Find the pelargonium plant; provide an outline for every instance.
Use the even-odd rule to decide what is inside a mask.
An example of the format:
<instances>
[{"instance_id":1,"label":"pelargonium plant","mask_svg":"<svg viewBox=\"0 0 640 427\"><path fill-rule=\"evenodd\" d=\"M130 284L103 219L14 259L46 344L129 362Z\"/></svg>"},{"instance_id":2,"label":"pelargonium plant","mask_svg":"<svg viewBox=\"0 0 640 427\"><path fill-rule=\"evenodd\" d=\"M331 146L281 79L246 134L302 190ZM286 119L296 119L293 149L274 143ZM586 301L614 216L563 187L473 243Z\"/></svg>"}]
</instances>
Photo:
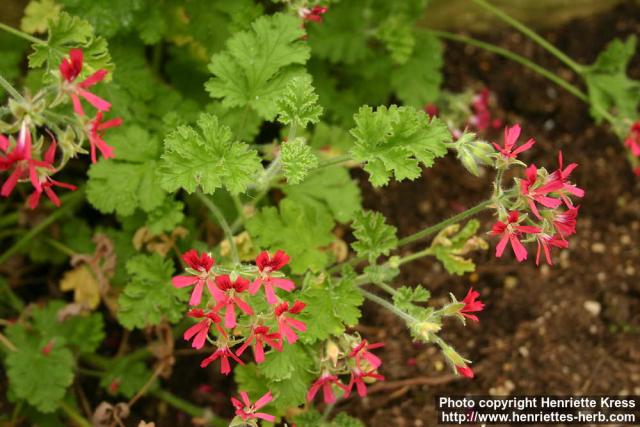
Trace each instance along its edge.
<instances>
[{"instance_id":1,"label":"pelargonium plant","mask_svg":"<svg viewBox=\"0 0 640 427\"><path fill-rule=\"evenodd\" d=\"M279 1L265 8L262 1L171 1L161 8L149 0L113 6L90 1L32 0L21 30L0 23L0 28L31 43L27 78L0 75L7 102L0 110L0 193L4 198L0 227L15 226L23 215L34 228L12 235L0 256L0 266L14 259L51 265L59 282L58 299L21 289L15 293L4 279L0 280L9 310L0 335L15 418L61 417L86 425L123 425L142 397L155 397L204 424L227 425L228 420L167 390L178 357L197 356L192 365L201 372L192 392L210 395L216 375L233 377L237 390L223 389L232 425L256 426L263 421L301 425L360 425L346 414L332 415L333 405L342 399L364 398L376 383L385 381L385 344L358 329L365 300L395 314L415 342L437 347L453 375L471 379L477 374L465 352L445 340L444 330L477 322L492 309L481 282L436 304L426 286L399 284L400 271L414 261L430 256L453 276L475 271L474 254L492 244L495 258L552 265L556 251L569 249L584 191L570 179L577 165L557 152L557 164L535 164L529 160L536 146L526 124L508 124L493 111L494 97L488 89L454 94L441 91L442 38L468 42L467 38L417 27L425 2ZM446 156L456 157L470 174L494 177L482 202L404 237L381 213L363 208L360 185L350 172L355 168L375 187L416 179ZM602 101L601 58L592 67L578 69L587 80L594 116L628 132L624 143L633 158L640 156L639 130L616 100ZM100 388L99 401L87 400L82 391L87 378ZM510 19L483 0L472 0L503 19Z\"/></svg>"}]
</instances>

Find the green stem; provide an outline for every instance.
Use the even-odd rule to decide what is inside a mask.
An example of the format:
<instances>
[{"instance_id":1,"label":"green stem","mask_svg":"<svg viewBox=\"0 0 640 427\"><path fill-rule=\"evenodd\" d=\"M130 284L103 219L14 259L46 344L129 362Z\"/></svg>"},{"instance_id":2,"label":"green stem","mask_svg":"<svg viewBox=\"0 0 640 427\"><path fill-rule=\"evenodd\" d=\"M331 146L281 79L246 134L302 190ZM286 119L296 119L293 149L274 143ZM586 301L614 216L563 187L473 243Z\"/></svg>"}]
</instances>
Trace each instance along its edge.
<instances>
[{"instance_id":1,"label":"green stem","mask_svg":"<svg viewBox=\"0 0 640 427\"><path fill-rule=\"evenodd\" d=\"M211 201L209 197L200 192L196 192L197 196L202 202L210 211L212 213L223 230L227 240L229 243L231 252L231 256L234 263L236 265L240 264L240 262L237 248L233 233L230 227L223 214L215 204Z\"/></svg>"},{"instance_id":2,"label":"green stem","mask_svg":"<svg viewBox=\"0 0 640 427\"><path fill-rule=\"evenodd\" d=\"M219 417L214 416L210 413L207 413L204 409L193 404L165 390L160 389L156 389L149 393L177 409L191 416L200 418L209 415L209 425L216 427L227 427L229 422Z\"/></svg>"},{"instance_id":3,"label":"green stem","mask_svg":"<svg viewBox=\"0 0 640 427\"><path fill-rule=\"evenodd\" d=\"M75 251L71 248L56 240L48 237L44 239L46 243L58 250L62 253L70 257L74 256L77 252Z\"/></svg>"},{"instance_id":4,"label":"green stem","mask_svg":"<svg viewBox=\"0 0 640 427\"><path fill-rule=\"evenodd\" d=\"M84 188L79 188L76 192L66 194L61 199L63 203L61 207L54 211L45 219L30 230L19 240L10 247L7 251L0 255L0 265L8 259L35 237L65 215L76 206L76 204L83 200L84 194Z\"/></svg>"},{"instance_id":5,"label":"green stem","mask_svg":"<svg viewBox=\"0 0 640 427\"><path fill-rule=\"evenodd\" d=\"M319 165L317 166L316 170L319 169L332 166L338 164L350 161L352 158L350 155L346 154L342 155L341 155L330 158L320 161Z\"/></svg>"},{"instance_id":6,"label":"green stem","mask_svg":"<svg viewBox=\"0 0 640 427\"><path fill-rule=\"evenodd\" d=\"M70 420L71 420L77 425L81 427L92 427L92 424L80 414L70 405L64 401L60 401L59 404L60 407Z\"/></svg>"},{"instance_id":7,"label":"green stem","mask_svg":"<svg viewBox=\"0 0 640 427\"><path fill-rule=\"evenodd\" d=\"M582 74L583 70L583 67L531 29L524 24L508 15L485 0L471 0L475 3L504 22L518 30L538 44L578 74Z\"/></svg>"},{"instance_id":8,"label":"green stem","mask_svg":"<svg viewBox=\"0 0 640 427\"><path fill-rule=\"evenodd\" d=\"M0 217L0 228L4 228L6 226L11 226L17 223L19 218L19 215L17 211L15 211L4 215Z\"/></svg>"},{"instance_id":9,"label":"green stem","mask_svg":"<svg viewBox=\"0 0 640 427\"><path fill-rule=\"evenodd\" d=\"M0 86L1 86L6 90L9 95L17 100L21 101L25 101L22 95L13 87L9 81L7 81L0 73Z\"/></svg>"},{"instance_id":10,"label":"green stem","mask_svg":"<svg viewBox=\"0 0 640 427\"><path fill-rule=\"evenodd\" d=\"M421 251L416 252L406 256L399 259L396 264L399 266L410 262L423 257L433 255L432 248L429 247Z\"/></svg>"},{"instance_id":11,"label":"green stem","mask_svg":"<svg viewBox=\"0 0 640 427\"><path fill-rule=\"evenodd\" d=\"M394 295L398 292L394 288L390 286L385 283L381 282L377 283L374 283L374 284L388 293L392 295Z\"/></svg>"},{"instance_id":12,"label":"green stem","mask_svg":"<svg viewBox=\"0 0 640 427\"><path fill-rule=\"evenodd\" d=\"M0 29L12 34L16 36L24 39L32 43L39 44L47 44L47 42L30 35L10 26L2 23L0 23Z\"/></svg>"},{"instance_id":13,"label":"green stem","mask_svg":"<svg viewBox=\"0 0 640 427\"><path fill-rule=\"evenodd\" d=\"M401 318L409 323L415 323L419 321L417 319L394 306L393 304L386 300L359 287L360 292L368 299L376 303L389 310Z\"/></svg>"}]
</instances>

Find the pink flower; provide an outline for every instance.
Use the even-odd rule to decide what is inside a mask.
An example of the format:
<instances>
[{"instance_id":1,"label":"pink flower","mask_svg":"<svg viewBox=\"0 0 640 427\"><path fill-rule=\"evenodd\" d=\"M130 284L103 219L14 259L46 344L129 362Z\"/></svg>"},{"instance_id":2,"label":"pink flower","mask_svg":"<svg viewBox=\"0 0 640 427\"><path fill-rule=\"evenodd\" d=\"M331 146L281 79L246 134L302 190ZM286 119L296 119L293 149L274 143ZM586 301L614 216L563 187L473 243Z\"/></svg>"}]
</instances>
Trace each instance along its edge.
<instances>
[{"instance_id":1,"label":"pink flower","mask_svg":"<svg viewBox=\"0 0 640 427\"><path fill-rule=\"evenodd\" d=\"M191 249L183 254L182 259L192 270L190 276L181 275L173 277L172 282L176 288L181 288L190 286L194 286L190 299L189 304L193 306L200 304L205 283L211 293L215 286L209 277L211 268L215 262L214 258L203 252L199 257L197 251Z\"/></svg>"},{"instance_id":2,"label":"pink flower","mask_svg":"<svg viewBox=\"0 0 640 427\"><path fill-rule=\"evenodd\" d=\"M355 346L349 355L349 357L354 358L358 367L358 368L362 369L361 363L363 358L373 370L377 369L381 366L382 362L378 357L369 351L372 350L383 347L385 343L379 343L369 344L367 340L363 339L359 344Z\"/></svg>"},{"instance_id":3,"label":"pink flower","mask_svg":"<svg viewBox=\"0 0 640 427\"><path fill-rule=\"evenodd\" d=\"M282 351L281 335L278 333L269 333L269 328L266 326L255 326L241 347L239 347L236 353L238 356L242 355L249 345L255 342L253 349L254 357L256 363L261 363L265 360L264 349L264 343L266 343L277 350Z\"/></svg>"},{"instance_id":4,"label":"pink flower","mask_svg":"<svg viewBox=\"0 0 640 427\"><path fill-rule=\"evenodd\" d=\"M239 359L226 345L220 347L211 355L202 361L200 365L201 368L204 368L214 361L219 358L220 360L220 372L225 375L227 375L231 372L231 368L229 358L231 358L241 365L245 365L244 364L241 359Z\"/></svg>"},{"instance_id":5,"label":"pink flower","mask_svg":"<svg viewBox=\"0 0 640 427\"><path fill-rule=\"evenodd\" d=\"M504 147L501 147L495 143L493 143L494 147L502 154L502 156L508 159L515 159L517 155L531 148L535 143L535 139L530 139L524 144L519 147L514 149L516 142L520 135L521 129L517 124L510 128L505 126L504 137Z\"/></svg>"},{"instance_id":6,"label":"pink flower","mask_svg":"<svg viewBox=\"0 0 640 427\"><path fill-rule=\"evenodd\" d=\"M290 309L288 302L284 302L276 307L274 311L277 321L279 333L286 339L289 344L293 344L297 341L298 337L293 328L301 332L306 332L306 327L305 323L299 320L286 316L286 314L298 314L303 310L306 305L300 301L296 301Z\"/></svg>"},{"instance_id":7,"label":"pink flower","mask_svg":"<svg viewBox=\"0 0 640 427\"><path fill-rule=\"evenodd\" d=\"M542 251L544 252L546 261L548 265L553 265L551 257L551 251L550 247L567 248L569 243L559 235L551 236L545 233L541 233L536 236L538 244L536 259L536 265L540 265L540 256Z\"/></svg>"},{"instance_id":8,"label":"pink flower","mask_svg":"<svg viewBox=\"0 0 640 427\"><path fill-rule=\"evenodd\" d=\"M536 202L545 207L553 209L557 208L562 202L558 199L553 198L548 196L549 193L560 190L564 185L558 176L550 175L545 182L540 185L536 186L538 180L537 167L532 164L526 170L526 179L520 181L520 187L521 195L527 199L530 208L532 212L538 219L542 219L536 205Z\"/></svg>"},{"instance_id":9,"label":"pink flower","mask_svg":"<svg viewBox=\"0 0 640 427\"><path fill-rule=\"evenodd\" d=\"M527 259L527 253L526 249L522 244L519 239L523 233L533 234L538 233L542 230L539 227L519 225L519 211L511 211L508 216L507 223L500 221L498 221L494 224L490 233L492 235L497 235L501 236L501 239L496 247L496 257L500 258L503 254L505 248L508 242L510 242L516 258L519 262L523 261Z\"/></svg>"},{"instance_id":10,"label":"pink flower","mask_svg":"<svg viewBox=\"0 0 640 427\"><path fill-rule=\"evenodd\" d=\"M460 311L463 316L472 320L478 323L479 320L477 316L469 313L478 312L482 311L486 305L477 299L480 295L480 293L476 291L471 287L465 297L462 301L465 305Z\"/></svg>"},{"instance_id":11,"label":"pink flower","mask_svg":"<svg viewBox=\"0 0 640 427\"><path fill-rule=\"evenodd\" d=\"M355 385L359 396L364 398L367 394L365 379L368 378L381 381L385 380L385 377L372 370L368 372L364 372L357 368L351 372L351 378L346 390L345 389L344 397L347 398L349 397L354 386Z\"/></svg>"},{"instance_id":12,"label":"pink flower","mask_svg":"<svg viewBox=\"0 0 640 427\"><path fill-rule=\"evenodd\" d=\"M73 185L53 180L49 175L40 179L40 189L35 189L33 193L29 197L28 204L31 209L35 209L38 205L43 191L51 201L58 207L60 206L61 202L60 200L53 190L53 187L65 188L71 191L75 191L77 187ZM56 143L54 140L45 154L44 160L48 165L53 165L55 159Z\"/></svg>"},{"instance_id":13,"label":"pink flower","mask_svg":"<svg viewBox=\"0 0 640 427\"><path fill-rule=\"evenodd\" d=\"M236 318L235 305L243 312L248 315L253 315L251 307L237 295L246 291L249 287L250 282L239 275L233 283L228 275L223 275L215 278L215 286L208 287L217 303L214 309L217 312L223 309L225 310L224 325L227 328L234 328L236 325Z\"/></svg>"},{"instance_id":14,"label":"pink flower","mask_svg":"<svg viewBox=\"0 0 640 427\"><path fill-rule=\"evenodd\" d=\"M108 71L102 69L97 71L81 82L73 83L81 73L83 65L83 51L80 49L71 49L69 53L69 57L62 60L59 67L60 73L65 83L65 90L68 91L73 103L74 111L81 116L85 116L79 97L82 97L99 111L109 111L111 104L90 92L87 89L92 86L103 80Z\"/></svg>"},{"instance_id":15,"label":"pink flower","mask_svg":"<svg viewBox=\"0 0 640 427\"><path fill-rule=\"evenodd\" d=\"M479 131L483 131L489 128L489 127L498 128L502 125L502 121L499 119L491 119L491 112L489 103L491 92L485 87L481 92L474 96L471 105L474 111L474 115L470 119L469 123Z\"/></svg>"},{"instance_id":16,"label":"pink flower","mask_svg":"<svg viewBox=\"0 0 640 427\"><path fill-rule=\"evenodd\" d=\"M102 138L103 131L107 129L120 126L123 122L121 118L116 118L103 122L103 115L102 111L99 111L94 119L89 122L87 132L90 145L91 158L92 163L96 163L97 159L96 152L96 148L98 149L105 159L114 158L115 156L113 147L108 145Z\"/></svg>"},{"instance_id":17,"label":"pink flower","mask_svg":"<svg viewBox=\"0 0 640 427\"><path fill-rule=\"evenodd\" d=\"M221 322L221 318L214 312L205 313L203 309L193 309L188 312L188 316L193 318L204 319L189 328L184 332L183 337L186 341L193 339L192 343L192 347L198 349L203 347L208 335L211 325L215 324L218 331L221 335L226 337L226 334L224 330L220 328L219 323Z\"/></svg>"},{"instance_id":18,"label":"pink flower","mask_svg":"<svg viewBox=\"0 0 640 427\"><path fill-rule=\"evenodd\" d=\"M241 401L235 398L231 398L231 402L235 409L235 414L245 421L253 419L261 419L270 422L274 422L276 418L272 415L256 411L267 405L267 404L273 400L271 392L266 393L253 404L250 402L248 394L242 390L240 393Z\"/></svg>"},{"instance_id":19,"label":"pink flower","mask_svg":"<svg viewBox=\"0 0 640 427\"><path fill-rule=\"evenodd\" d=\"M53 169L53 166L45 161L39 161L32 158L32 145L31 134L26 121L23 121L16 144L12 151L8 153L8 140L4 136L2 142L2 146L6 156L0 157L0 171L7 171L13 168L13 170L9 177L2 186L0 193L3 197L8 197L12 192L19 180L29 178L33 186L36 191L42 191L42 187L38 174L37 168Z\"/></svg>"},{"instance_id":20,"label":"pink flower","mask_svg":"<svg viewBox=\"0 0 640 427\"><path fill-rule=\"evenodd\" d=\"M310 21L318 23L322 23L323 18L322 16L328 11L328 7L315 6L311 9L307 8L300 8L298 12L300 17L305 21Z\"/></svg>"},{"instance_id":21,"label":"pink flower","mask_svg":"<svg viewBox=\"0 0 640 427\"><path fill-rule=\"evenodd\" d=\"M249 292L253 295L257 293L262 285L264 288L266 297L268 304L276 304L278 301L274 288L275 287L282 289L289 292L295 288L295 284L290 280L282 278L272 277L270 273L282 269L290 260L289 256L282 250L278 250L271 258L266 251L261 252L256 259L256 262L260 275L251 285Z\"/></svg>"},{"instance_id":22,"label":"pink flower","mask_svg":"<svg viewBox=\"0 0 640 427\"><path fill-rule=\"evenodd\" d=\"M569 177L571 173L578 165L577 163L573 163L569 164L565 169L563 166L563 156L561 150L558 154L558 161L559 165L558 169L551 175L552 179L558 180L561 184L560 190L578 197L582 198L585 194L584 190L579 188L575 185L569 182ZM563 194L562 197L564 202L567 207L571 207L572 205L569 199Z\"/></svg>"},{"instance_id":23,"label":"pink flower","mask_svg":"<svg viewBox=\"0 0 640 427\"><path fill-rule=\"evenodd\" d=\"M625 141L625 145L629 148L633 156L640 157L640 121L636 121L632 126L629 135Z\"/></svg>"},{"instance_id":24,"label":"pink flower","mask_svg":"<svg viewBox=\"0 0 640 427\"><path fill-rule=\"evenodd\" d=\"M575 233L576 231L576 219L578 214L579 206L577 207L571 207L565 211L557 213L554 216L552 223L556 230L563 239Z\"/></svg>"},{"instance_id":25,"label":"pink flower","mask_svg":"<svg viewBox=\"0 0 640 427\"><path fill-rule=\"evenodd\" d=\"M331 375L327 372L324 372L311 386L307 394L307 401L311 402L322 387L324 402L330 404L335 403L336 399L333 389L334 384L343 390L344 394L348 392L348 387L341 383L337 376Z\"/></svg>"},{"instance_id":26,"label":"pink flower","mask_svg":"<svg viewBox=\"0 0 640 427\"><path fill-rule=\"evenodd\" d=\"M466 365L457 366L455 367L457 372L461 375L468 378L472 378L474 377L474 373L472 369L467 365L465 364Z\"/></svg>"}]
</instances>

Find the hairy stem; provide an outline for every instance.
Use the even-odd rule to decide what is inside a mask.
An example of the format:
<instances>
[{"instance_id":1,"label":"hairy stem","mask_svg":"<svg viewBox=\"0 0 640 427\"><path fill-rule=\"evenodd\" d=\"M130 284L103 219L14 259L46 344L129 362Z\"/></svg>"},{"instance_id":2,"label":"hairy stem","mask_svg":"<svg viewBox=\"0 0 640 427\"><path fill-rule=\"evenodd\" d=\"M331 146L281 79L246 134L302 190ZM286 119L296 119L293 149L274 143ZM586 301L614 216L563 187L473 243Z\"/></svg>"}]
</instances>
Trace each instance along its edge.
<instances>
[{"instance_id":1,"label":"hairy stem","mask_svg":"<svg viewBox=\"0 0 640 427\"><path fill-rule=\"evenodd\" d=\"M472 0L473 2L501 20L519 31L528 37L550 53L578 74L582 74L583 70L583 67L572 59L530 28L524 24L508 15L485 0Z\"/></svg>"},{"instance_id":2,"label":"hairy stem","mask_svg":"<svg viewBox=\"0 0 640 427\"><path fill-rule=\"evenodd\" d=\"M70 420L76 425L82 427L92 427L92 424L79 413L70 405L64 401L60 401L59 404L60 407Z\"/></svg>"},{"instance_id":3,"label":"hairy stem","mask_svg":"<svg viewBox=\"0 0 640 427\"><path fill-rule=\"evenodd\" d=\"M24 99L22 95L0 74L0 86L2 86L7 92L10 96L18 100L23 101Z\"/></svg>"},{"instance_id":4,"label":"hairy stem","mask_svg":"<svg viewBox=\"0 0 640 427\"><path fill-rule=\"evenodd\" d=\"M219 224L223 230L226 238L229 243L230 247L231 255L234 265L240 264L238 252L236 244L232 230L220 209L213 203L209 197L200 192L197 192L196 195L202 202L210 211L216 219Z\"/></svg>"},{"instance_id":5,"label":"hairy stem","mask_svg":"<svg viewBox=\"0 0 640 427\"><path fill-rule=\"evenodd\" d=\"M416 252L401 258L397 261L397 265L400 266L404 264L408 263L423 257L433 255L432 248L430 247L420 251Z\"/></svg>"},{"instance_id":6,"label":"hairy stem","mask_svg":"<svg viewBox=\"0 0 640 427\"><path fill-rule=\"evenodd\" d=\"M409 323L413 323L417 322L417 319L394 306L393 304L388 301L361 288L359 288L360 292L368 299L387 309Z\"/></svg>"},{"instance_id":7,"label":"hairy stem","mask_svg":"<svg viewBox=\"0 0 640 427\"><path fill-rule=\"evenodd\" d=\"M0 23L0 30L3 30L18 37L22 38L32 43L37 44L47 44L47 42L43 40L30 35L8 25Z\"/></svg>"},{"instance_id":8,"label":"hairy stem","mask_svg":"<svg viewBox=\"0 0 640 427\"><path fill-rule=\"evenodd\" d=\"M316 166L316 170L323 168L328 167L346 162L350 161L352 159L350 155L348 154L342 154L344 155L340 155L320 161L317 167Z\"/></svg>"},{"instance_id":9,"label":"hairy stem","mask_svg":"<svg viewBox=\"0 0 640 427\"><path fill-rule=\"evenodd\" d=\"M177 409L195 418L204 418L208 420L208 424L204 424L216 427L228 427L228 421L216 416L202 408L191 403L175 395L168 391L160 389L156 389L150 392L151 395L167 403Z\"/></svg>"}]
</instances>

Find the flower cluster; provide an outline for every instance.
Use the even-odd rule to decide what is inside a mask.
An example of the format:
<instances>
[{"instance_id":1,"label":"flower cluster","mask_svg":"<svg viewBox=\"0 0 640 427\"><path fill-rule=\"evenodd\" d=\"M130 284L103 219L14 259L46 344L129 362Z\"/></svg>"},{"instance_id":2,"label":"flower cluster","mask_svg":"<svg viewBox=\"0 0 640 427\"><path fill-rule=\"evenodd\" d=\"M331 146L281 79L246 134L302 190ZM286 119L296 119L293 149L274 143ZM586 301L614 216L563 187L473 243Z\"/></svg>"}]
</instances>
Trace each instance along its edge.
<instances>
[{"instance_id":1,"label":"flower cluster","mask_svg":"<svg viewBox=\"0 0 640 427\"><path fill-rule=\"evenodd\" d=\"M571 200L572 197L582 198L585 192L568 180L572 172L577 166L576 162L564 166L562 151L558 156L558 167L552 173L533 164L526 167L524 178L517 178L517 188L503 192L500 181L496 182L498 220L494 224L489 234L499 237L499 241L496 247L496 256L501 257L509 244L517 260L521 262L527 259L528 254L525 243L537 243L536 265L539 265L542 253L548 264L552 265L551 248L568 248L568 238L576 232L576 222L579 206L575 206ZM523 165L516 157L536 144L532 138L518 147L517 143L521 130L519 125L505 129L503 145L494 144L497 151L496 166L501 177L501 172L516 164Z\"/></svg>"},{"instance_id":2,"label":"flower cluster","mask_svg":"<svg viewBox=\"0 0 640 427\"><path fill-rule=\"evenodd\" d=\"M96 151L100 151L105 158L114 158L113 149L102 138L102 134L106 129L118 126L122 123L122 119L103 120L103 114L110 109L111 104L87 90L103 80L107 74L107 70L99 70L78 82L83 69L83 51L79 49L71 49L68 58L63 59L59 67L60 81L56 87L57 94L52 101L48 101L44 95L22 100L21 108L13 110L17 120L7 127L10 133L17 133L17 137L0 135L0 172L7 172L8 176L0 189L0 196L9 197L19 182L30 182L34 190L28 198L28 206L33 209L38 206L43 193L58 207L61 202L54 190L55 187L75 191L76 186L58 181L52 178L80 148L65 152L58 143L55 134L62 131L58 125L52 121L57 115L47 114L47 110L70 100L73 106L74 120L89 142L92 162L97 160ZM97 110L96 117L88 119L82 104L82 98ZM45 99L45 105L36 103L36 99ZM45 88L42 93L56 92ZM46 123L46 127L42 127L40 123ZM42 137L49 142L42 142ZM60 150L62 155L57 155Z\"/></svg>"},{"instance_id":3,"label":"flower cluster","mask_svg":"<svg viewBox=\"0 0 640 427\"><path fill-rule=\"evenodd\" d=\"M189 305L193 307L186 315L198 321L184 332L184 339L191 342L192 348L202 348L207 340L213 343L217 349L200 363L202 368L219 359L221 373L228 375L231 371L230 359L240 364L245 364L239 357L251 346L256 363L262 363L265 359L265 348L269 347L277 351L282 351L284 340L293 345L298 339L297 333L306 331L306 325L294 317L304 309L305 304L298 300L291 304L278 298L276 288L290 293L295 287L294 282L284 277L280 271L289 263L289 256L280 249L272 255L266 252L260 253L256 259L256 266L242 272L242 274L228 273L222 268L216 268L215 261L210 255L204 252L200 254L192 249L183 254L182 259L187 266L185 275L176 276L171 281L176 288L192 287ZM249 300L250 296L258 294L262 288L269 307L258 309L264 304L257 304L253 307ZM202 304L205 287L208 292L207 302ZM235 352L232 348L240 343ZM239 315L244 317L240 322ZM215 332L212 339L211 332Z\"/></svg>"},{"instance_id":4,"label":"flower cluster","mask_svg":"<svg viewBox=\"0 0 640 427\"><path fill-rule=\"evenodd\" d=\"M640 121L635 121L632 125L629 133L624 143L629 150L630 155L635 159L640 160ZM640 176L640 167L634 167L634 173L638 176ZM638 165L637 161L635 164Z\"/></svg>"},{"instance_id":5,"label":"flower cluster","mask_svg":"<svg viewBox=\"0 0 640 427\"><path fill-rule=\"evenodd\" d=\"M370 351L383 347L384 343L370 343L365 339L361 339L356 336L344 335L338 342L328 341L326 351L326 356L322 359L321 374L308 390L307 399L310 403L322 389L323 401L328 404L333 404L336 400L335 390L339 390L346 399L355 390L360 397L365 397L367 393L367 385L377 380L385 380L384 376L377 372L383 361ZM341 376L349 378L346 384L341 380Z\"/></svg>"}]
</instances>

